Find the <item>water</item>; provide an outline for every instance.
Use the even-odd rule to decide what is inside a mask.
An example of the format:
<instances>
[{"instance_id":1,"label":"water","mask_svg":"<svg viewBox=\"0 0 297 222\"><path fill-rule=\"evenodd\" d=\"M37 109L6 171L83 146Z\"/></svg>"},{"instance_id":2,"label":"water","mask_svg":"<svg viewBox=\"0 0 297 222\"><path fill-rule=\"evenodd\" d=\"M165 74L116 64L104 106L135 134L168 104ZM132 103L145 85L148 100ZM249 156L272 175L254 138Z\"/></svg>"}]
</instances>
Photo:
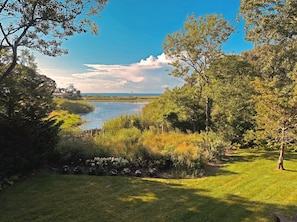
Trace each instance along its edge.
<instances>
[{"instance_id":1,"label":"water","mask_svg":"<svg viewBox=\"0 0 297 222\"><path fill-rule=\"evenodd\" d=\"M140 102L136 103L126 102L88 102L91 104L95 106L95 110L93 112L86 114L80 115L83 119L87 121L87 122L79 127L83 130L87 130L97 128L102 128L104 122L111 119L115 118L123 114L131 114L140 112L141 110L148 102Z\"/></svg>"}]
</instances>

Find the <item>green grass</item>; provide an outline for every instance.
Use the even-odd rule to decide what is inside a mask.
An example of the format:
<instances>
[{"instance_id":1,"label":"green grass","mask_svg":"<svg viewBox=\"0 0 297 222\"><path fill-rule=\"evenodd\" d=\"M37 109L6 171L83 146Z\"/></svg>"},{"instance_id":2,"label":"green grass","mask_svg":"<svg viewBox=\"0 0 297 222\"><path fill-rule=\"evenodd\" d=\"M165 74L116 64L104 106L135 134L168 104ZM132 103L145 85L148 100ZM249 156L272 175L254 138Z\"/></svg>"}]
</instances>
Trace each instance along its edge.
<instances>
[{"instance_id":1,"label":"green grass","mask_svg":"<svg viewBox=\"0 0 297 222\"><path fill-rule=\"evenodd\" d=\"M166 179L151 179L127 177L100 177L50 174L35 176L6 190L0 192L0 222L27 221L89 221L140 221L144 222L149 221L186 221L225 221L229 222L236 221L273 221L273 212L279 211L289 218L297 212L297 153L287 154L285 162L286 171L280 171L276 169L278 153L237 151L229 159L224 166L213 172L207 177L199 179L172 180Z\"/></svg>"},{"instance_id":2,"label":"green grass","mask_svg":"<svg viewBox=\"0 0 297 222\"><path fill-rule=\"evenodd\" d=\"M54 100L57 105L58 109L65 110L73 114L85 114L94 111L95 107L87 102L88 101L80 100L72 100L59 98L55 98Z\"/></svg>"}]
</instances>

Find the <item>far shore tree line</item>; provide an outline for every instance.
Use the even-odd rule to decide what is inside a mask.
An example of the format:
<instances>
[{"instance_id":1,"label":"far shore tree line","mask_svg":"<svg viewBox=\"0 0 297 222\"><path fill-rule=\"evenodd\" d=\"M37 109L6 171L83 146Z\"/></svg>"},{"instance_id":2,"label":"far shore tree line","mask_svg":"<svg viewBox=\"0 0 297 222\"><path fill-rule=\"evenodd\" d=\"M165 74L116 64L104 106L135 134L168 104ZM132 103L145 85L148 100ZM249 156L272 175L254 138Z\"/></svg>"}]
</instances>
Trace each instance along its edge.
<instances>
[{"instance_id":1,"label":"far shore tree line","mask_svg":"<svg viewBox=\"0 0 297 222\"><path fill-rule=\"evenodd\" d=\"M64 98L72 100L77 100L82 99L81 91L73 86L75 85L73 84L69 84L69 86L65 88L61 87L57 87L53 93L53 96L59 98Z\"/></svg>"},{"instance_id":2,"label":"far shore tree line","mask_svg":"<svg viewBox=\"0 0 297 222\"><path fill-rule=\"evenodd\" d=\"M246 39L256 44L254 48L239 55L226 54L222 50L222 45L227 42L234 31L233 25L221 16L214 14L197 17L193 14L188 16L181 30L167 35L164 44L164 52L171 61L172 69L169 74L185 81L183 86L165 90L164 94L144 107L140 115L123 116L105 123L102 131L97 136L87 139L75 138L66 139L65 134L74 135L80 130L71 124L67 126L52 114L57 108L52 96L54 92L68 91L80 97L80 92L71 85L66 89L57 89L55 82L49 78L37 72L37 66L30 52L22 49L36 50L51 56L57 56L64 52L60 47L63 40L75 34L84 32L89 28L96 33L98 29L89 18L81 18L82 14L89 16L96 15L104 6L107 1L86 1L80 3L76 1L5 1L0 4L0 23L1 52L0 67L0 178L15 174L22 170L30 171L50 162L74 162L85 158L114 156L133 160L140 159L149 165L158 160L170 161L172 168L197 177L204 162L220 159L229 147L254 147L280 151L277 168L284 170L285 149L296 149L297 101L297 25L297 4L294 0L283 1L241 0L239 17L245 20Z\"/></svg>"}]
</instances>

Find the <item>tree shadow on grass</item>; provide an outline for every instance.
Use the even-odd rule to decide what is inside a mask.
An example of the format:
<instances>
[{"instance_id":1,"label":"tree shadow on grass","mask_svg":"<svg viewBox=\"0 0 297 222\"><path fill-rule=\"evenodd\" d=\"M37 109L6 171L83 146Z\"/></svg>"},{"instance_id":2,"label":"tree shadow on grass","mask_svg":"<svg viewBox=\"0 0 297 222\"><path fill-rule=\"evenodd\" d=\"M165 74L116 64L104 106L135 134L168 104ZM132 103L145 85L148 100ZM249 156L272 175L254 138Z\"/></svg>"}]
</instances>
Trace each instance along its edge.
<instances>
[{"instance_id":1,"label":"tree shadow on grass","mask_svg":"<svg viewBox=\"0 0 297 222\"><path fill-rule=\"evenodd\" d=\"M203 166L203 168L205 171L205 175L206 177L213 176L222 176L222 175L226 176L231 175L238 174L237 172L233 172L225 169L224 167L226 163L224 164L216 164L208 163Z\"/></svg>"},{"instance_id":2,"label":"tree shadow on grass","mask_svg":"<svg viewBox=\"0 0 297 222\"><path fill-rule=\"evenodd\" d=\"M270 160L278 162L277 161L279 156L279 152L278 150L274 150L268 151L270 150L264 150L251 149L247 150L242 150L238 152L236 151L233 153L229 154L228 158L228 162L230 163L243 162L252 162L260 158ZM285 153L285 160L297 160L297 152L287 151Z\"/></svg>"},{"instance_id":3,"label":"tree shadow on grass","mask_svg":"<svg viewBox=\"0 0 297 222\"><path fill-rule=\"evenodd\" d=\"M156 222L154 221L163 222L197 222L224 221L228 222L237 221L272 221L274 212L279 211L289 218L294 215L297 210L295 205L286 205L280 206L276 204L267 203L259 201L252 201L241 196L232 193L220 194L220 188L215 191L219 193L214 193L211 189L199 188L200 179L192 180L173 180L151 179L128 177L96 177L65 175L59 175L57 176L50 176L32 181L28 186L21 186L19 192L17 188L14 192L13 200L4 198L5 203L0 204L0 212L11 215L10 220L6 219L0 221L20 221L24 222L29 221L44 221L83 222L87 221L91 222L96 221L105 222L139 222ZM40 187L41 183L45 179L47 184L45 188L39 188L39 193L37 199L42 198L43 202L36 205L32 200L29 194L36 195L36 191L30 189L32 185ZM25 203L20 211L9 211L15 203L14 198L18 196L20 196L16 199ZM280 190L280 195L285 196L286 189Z\"/></svg>"},{"instance_id":4,"label":"tree shadow on grass","mask_svg":"<svg viewBox=\"0 0 297 222\"><path fill-rule=\"evenodd\" d=\"M176 221L180 222L183 221L187 222L194 221L226 221L230 222L235 221L273 221L273 212L278 211L288 213L290 216L296 213L296 206L280 206L273 204L251 201L240 196L232 194L228 194L222 198L215 198L209 195L210 190L204 189L194 189L172 183L168 183L143 179L138 179L132 178L125 181L129 183L137 184L137 188L128 191L117 196L113 196L113 206L107 209L101 208L102 212L100 221ZM122 211L117 213L117 209ZM114 211L111 213L111 208Z\"/></svg>"},{"instance_id":5,"label":"tree shadow on grass","mask_svg":"<svg viewBox=\"0 0 297 222\"><path fill-rule=\"evenodd\" d=\"M252 153L247 154L245 153L244 155L240 155L236 154L231 155L228 160L229 163L244 162L251 162L256 160L256 158L259 158L259 155Z\"/></svg>"}]
</instances>

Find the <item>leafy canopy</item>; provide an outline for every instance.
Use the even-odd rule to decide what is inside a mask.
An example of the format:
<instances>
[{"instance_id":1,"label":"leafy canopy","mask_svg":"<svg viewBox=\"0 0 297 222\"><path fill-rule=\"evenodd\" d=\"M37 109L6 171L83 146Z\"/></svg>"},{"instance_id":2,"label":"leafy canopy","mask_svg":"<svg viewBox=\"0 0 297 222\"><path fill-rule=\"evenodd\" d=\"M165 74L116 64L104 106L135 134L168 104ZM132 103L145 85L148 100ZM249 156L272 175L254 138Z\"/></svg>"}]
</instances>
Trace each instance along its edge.
<instances>
[{"instance_id":1,"label":"leafy canopy","mask_svg":"<svg viewBox=\"0 0 297 222\"><path fill-rule=\"evenodd\" d=\"M6 0L0 3L0 51L1 55L5 51L9 51L11 54L11 59L7 64L6 70L0 75L0 83L8 75L11 73L17 62L17 55L19 47L38 51L43 54L51 56L57 56L67 52L67 50L61 48L62 42L70 36L72 36L76 33L81 33L86 32L89 26L93 33L98 33L98 28L94 21L90 19L100 11L108 0L22 0Z\"/></svg>"},{"instance_id":2,"label":"leafy canopy","mask_svg":"<svg viewBox=\"0 0 297 222\"><path fill-rule=\"evenodd\" d=\"M294 0L265 0L267 1L259 0L241 0L241 4L240 9L241 15L246 23L245 27L247 31L246 39L247 39L256 43L267 43L272 40L276 43L286 40L294 38L296 39L297 31L297 25L296 27L297 19L297 2Z\"/></svg>"}]
</instances>

